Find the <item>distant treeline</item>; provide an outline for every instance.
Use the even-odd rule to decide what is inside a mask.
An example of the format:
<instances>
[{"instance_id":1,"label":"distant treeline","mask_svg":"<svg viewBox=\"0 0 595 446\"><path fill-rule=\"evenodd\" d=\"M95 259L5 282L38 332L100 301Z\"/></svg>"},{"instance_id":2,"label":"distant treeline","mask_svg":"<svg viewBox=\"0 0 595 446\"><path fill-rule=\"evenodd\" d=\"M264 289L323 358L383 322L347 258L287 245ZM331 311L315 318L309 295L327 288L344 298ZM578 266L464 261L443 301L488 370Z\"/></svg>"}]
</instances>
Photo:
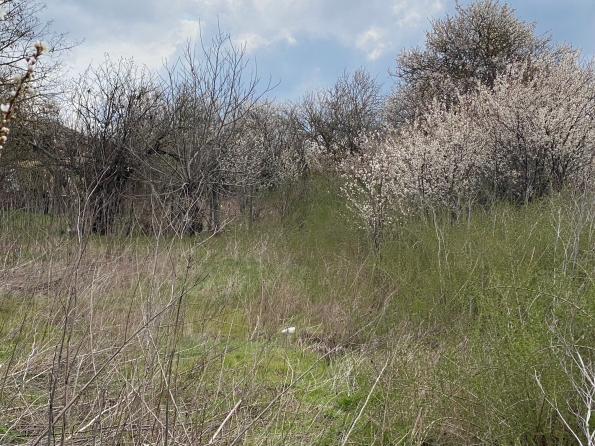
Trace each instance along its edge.
<instances>
[{"instance_id":1,"label":"distant treeline","mask_svg":"<svg viewBox=\"0 0 595 446\"><path fill-rule=\"evenodd\" d=\"M269 98L275 87L259 78L243 48L234 45L228 34L220 33L211 41L187 46L183 58L157 73L137 66L132 60L106 60L69 82L60 76L60 59L70 45L63 36L50 34L47 27L36 18L37 0L15 0L0 29L0 41L3 49L0 76L3 96L9 98L32 36L50 40L53 57L40 61L40 73L34 82L35 94L20 97L17 119L10 122L10 135L0 156L0 206L7 210L24 210L64 216L73 232L102 234L136 230L162 234L192 235L206 229L217 234L225 223L221 205L234 201L241 212L253 212L252 199L272 190L282 194L314 172L339 177L354 217L379 245L384 228L404 214L446 208L456 220L473 208L497 199L523 204L565 187L590 187L594 151L595 81L593 62L581 60L579 49L555 44L549 35L535 35L535 25L519 20L509 6L490 0L478 1L432 23L424 47L404 50L397 55L391 92L387 95L365 68L341 76L333 86L313 91L294 102L277 103Z\"/></svg>"}]
</instances>

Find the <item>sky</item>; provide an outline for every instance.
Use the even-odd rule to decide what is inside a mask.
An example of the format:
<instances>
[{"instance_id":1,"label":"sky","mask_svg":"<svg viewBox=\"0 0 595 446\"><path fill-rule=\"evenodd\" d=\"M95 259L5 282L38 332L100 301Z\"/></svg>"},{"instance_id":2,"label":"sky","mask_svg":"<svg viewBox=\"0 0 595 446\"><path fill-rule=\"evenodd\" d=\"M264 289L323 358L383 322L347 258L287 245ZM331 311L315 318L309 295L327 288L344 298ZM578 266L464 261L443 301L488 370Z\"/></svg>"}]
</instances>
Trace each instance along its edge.
<instances>
[{"instance_id":1,"label":"sky","mask_svg":"<svg viewBox=\"0 0 595 446\"><path fill-rule=\"evenodd\" d=\"M388 90L394 81L388 73L395 68L395 57L403 49L423 45L426 31L431 28L431 20L454 13L455 0L127 0L42 0L47 6L42 18L53 21L52 30L59 32L68 32L71 40L83 40L82 44L63 56L72 76L82 72L91 64L98 65L108 53L112 60L122 57L132 58L138 63L156 70L162 69L164 63L172 64L180 56L188 41L197 42L201 36L207 45L217 29L229 34L234 44L244 45L250 68L256 67L263 87L270 82L276 87L269 94L279 100L297 100L308 91L331 86L344 71L351 72L363 66ZM515 9L518 17L528 22L537 21L537 33L550 32L555 41L581 47L586 58L595 55L595 0L509 0L508 4ZM469 4L469 0L460 0L462 6Z\"/></svg>"}]
</instances>

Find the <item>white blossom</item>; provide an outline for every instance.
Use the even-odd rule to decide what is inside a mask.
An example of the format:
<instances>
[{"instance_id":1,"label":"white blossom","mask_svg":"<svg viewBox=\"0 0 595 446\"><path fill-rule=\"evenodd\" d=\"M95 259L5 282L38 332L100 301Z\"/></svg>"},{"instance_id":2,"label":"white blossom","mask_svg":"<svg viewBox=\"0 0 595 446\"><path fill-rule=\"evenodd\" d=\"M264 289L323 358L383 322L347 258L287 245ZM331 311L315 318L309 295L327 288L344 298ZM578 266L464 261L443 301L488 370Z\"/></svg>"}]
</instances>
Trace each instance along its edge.
<instances>
[{"instance_id":1,"label":"white blossom","mask_svg":"<svg viewBox=\"0 0 595 446\"><path fill-rule=\"evenodd\" d=\"M495 194L498 199L529 200L576 181L581 181L594 169L595 155L595 63L579 64L579 54L564 51L555 56L542 56L525 63L512 64L507 72L497 77L492 87L479 85L477 91L458 96L456 103L448 107L435 100L420 119L378 138L367 139L362 145L364 154L347 160L343 169L346 181L343 190L350 207L364 227L370 231L376 243L380 240L383 226L394 221L398 216L418 209L447 208L456 217L482 194Z\"/></svg>"},{"instance_id":2,"label":"white blossom","mask_svg":"<svg viewBox=\"0 0 595 446\"><path fill-rule=\"evenodd\" d=\"M37 54L47 54L50 50L50 45L45 41L36 41L33 46L37 50Z\"/></svg>"}]
</instances>

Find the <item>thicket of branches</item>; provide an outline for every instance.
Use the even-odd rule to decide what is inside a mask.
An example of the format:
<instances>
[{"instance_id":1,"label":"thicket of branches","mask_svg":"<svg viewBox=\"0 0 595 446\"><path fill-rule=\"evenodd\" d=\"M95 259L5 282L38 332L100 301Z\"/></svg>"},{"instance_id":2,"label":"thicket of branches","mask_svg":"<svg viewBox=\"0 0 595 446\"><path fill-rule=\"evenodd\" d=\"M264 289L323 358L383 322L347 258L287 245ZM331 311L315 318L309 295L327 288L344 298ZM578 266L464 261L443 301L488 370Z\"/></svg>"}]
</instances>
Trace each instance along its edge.
<instances>
[{"instance_id":1,"label":"thicket of branches","mask_svg":"<svg viewBox=\"0 0 595 446\"><path fill-rule=\"evenodd\" d=\"M235 45L228 34L219 32L213 39L188 44L181 59L155 73L127 59L106 59L69 82L62 79L59 56L72 45L37 18L43 6L35 0L0 0L0 115L0 211L55 215L64 230L78 235L139 234L193 236L205 230L218 235L228 222L230 207L255 219L254 199L273 191L281 217L287 215L292 196L311 174L332 176L341 186L354 222L367 232L375 248L380 248L387 229L408 214L434 215L444 211L455 221L471 214L472 208L504 200L520 206L571 187L586 196L592 191L595 148L595 62L582 59L578 49L554 44L550 36L535 35L535 25L518 19L511 8L494 0L481 0L464 7L457 4L455 15L432 22L424 47L405 50L396 57L395 84L390 94L382 94L382 87L364 68L342 75L334 85L308 93L296 102L276 103L268 95L274 86L261 79L243 47ZM589 352L575 349L570 336L560 341L562 366L587 414L571 409L581 422L587 444L592 444L593 364ZM564 250L574 259L578 256L579 234ZM582 434L568 425L556 400L550 402L578 441ZM77 292L69 291L65 327ZM176 298L171 300L165 309L181 304L186 288ZM587 218L581 210L577 218L583 226ZM150 282L147 290L160 289ZM194 260L190 252L187 271Z\"/></svg>"},{"instance_id":2,"label":"thicket of branches","mask_svg":"<svg viewBox=\"0 0 595 446\"><path fill-rule=\"evenodd\" d=\"M311 92L293 103L274 103L268 99L271 83L263 82L242 48L234 45L228 35L220 32L213 40L189 44L182 58L159 74L135 65L131 60L107 60L61 86L61 94L37 94L22 101L20 114L0 160L2 207L63 215L78 234L140 231L192 235L206 229L217 234L225 224L222 207L233 206L252 215L253 198L266 190L277 190L281 197L288 186L316 170L328 175L343 175L345 194L356 218L378 244L385 226L403 214L445 208L457 219L474 206L495 200L508 200L521 204L568 186L589 185L593 153L594 63L581 60L579 50L554 44L549 36L535 36L535 25L516 18L511 8L492 0L482 0L465 7L457 5L455 15L433 21L424 47L401 51L396 60L395 84L390 94L383 96L381 86L363 67L352 74L345 72L332 87ZM31 39L47 37L49 29L35 17L40 6L33 0L6 3L7 14L0 28L4 95L10 90L10 76L21 71ZM50 73L56 73L60 58L49 58L40 68L42 86ZM62 36L49 36L55 52L67 47Z\"/></svg>"}]
</instances>

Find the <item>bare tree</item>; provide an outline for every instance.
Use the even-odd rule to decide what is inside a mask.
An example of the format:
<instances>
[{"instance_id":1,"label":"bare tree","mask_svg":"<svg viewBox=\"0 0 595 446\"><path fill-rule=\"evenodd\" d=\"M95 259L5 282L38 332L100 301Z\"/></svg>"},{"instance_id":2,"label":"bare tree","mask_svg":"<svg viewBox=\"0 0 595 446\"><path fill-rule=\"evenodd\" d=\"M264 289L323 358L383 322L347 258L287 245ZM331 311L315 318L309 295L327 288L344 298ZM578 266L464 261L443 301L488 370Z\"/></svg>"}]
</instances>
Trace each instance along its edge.
<instances>
[{"instance_id":1,"label":"bare tree","mask_svg":"<svg viewBox=\"0 0 595 446\"><path fill-rule=\"evenodd\" d=\"M168 69L167 90L168 98L167 119L171 132L163 149L153 151L158 159L151 161L159 182L160 201L173 209L172 217L179 222L180 233L192 233L202 229L202 222L205 218L212 232L219 233L222 224L220 211L222 200L236 187L244 185L252 173L246 162L255 157L258 148L245 142L248 119L271 85L258 92L259 78L255 69L248 72L249 61L245 55L245 49L234 45L228 35L219 32L208 47L201 42L199 49L188 44L183 59Z\"/></svg>"},{"instance_id":2,"label":"bare tree","mask_svg":"<svg viewBox=\"0 0 595 446\"><path fill-rule=\"evenodd\" d=\"M10 125L4 125L0 132L0 198L3 206L40 210L40 197L45 196L47 191L47 172L43 171L43 167L37 164L31 153L31 137L32 129L38 126L38 120L44 121L51 98L59 91L59 83L61 72L59 55L75 45L66 39L66 34L52 32L51 22L43 20L44 4L34 0L6 0L0 2L3 17L0 21L0 102L4 105L3 116L4 120L10 121ZM46 203L41 206L42 210L47 210Z\"/></svg>"},{"instance_id":3,"label":"bare tree","mask_svg":"<svg viewBox=\"0 0 595 446\"><path fill-rule=\"evenodd\" d=\"M351 75L345 72L332 87L307 94L301 104L301 117L305 134L308 139L319 147L323 153L329 156L336 164L347 156L358 154L361 150L359 140L362 135L377 132L381 126L381 112L384 101L381 92L381 86L364 68L360 68Z\"/></svg>"},{"instance_id":4,"label":"bare tree","mask_svg":"<svg viewBox=\"0 0 595 446\"><path fill-rule=\"evenodd\" d=\"M46 59L42 65L36 69L36 78L46 89L57 85L50 80L56 81L60 73L60 60L55 57L77 44L68 40L66 34L54 32L51 28L51 21L46 21L41 18L45 9L45 5L37 0L3 0L0 4L6 12L4 18L0 22L0 83L4 86L11 84L10 79L14 74L26 72L27 67L24 61L30 54L30 50L36 41L47 41L49 48L50 57Z\"/></svg>"},{"instance_id":5,"label":"bare tree","mask_svg":"<svg viewBox=\"0 0 595 446\"><path fill-rule=\"evenodd\" d=\"M253 175L246 178L240 202L243 211L248 211L251 221L254 217L253 199L259 192L276 189L278 198L279 210L282 217L287 214L289 202L296 188L300 189L309 169L306 149L307 145L299 119L298 107L290 102L284 104L265 104L254 108L248 117L244 140L251 144L253 148L245 153L251 153Z\"/></svg>"},{"instance_id":6,"label":"bare tree","mask_svg":"<svg viewBox=\"0 0 595 446\"><path fill-rule=\"evenodd\" d=\"M46 163L57 166L67 172L69 182L78 196L78 213L77 227L80 231L104 234L111 230L116 218L122 211L123 198L144 158L159 146L166 133L161 127L156 125L159 108L163 106L161 93L154 77L148 70L137 68L131 60L122 59L115 63L108 58L96 69L89 69L70 85L70 92L63 105L60 123L54 126L54 133L43 131L34 143L34 147Z\"/></svg>"}]
</instances>

